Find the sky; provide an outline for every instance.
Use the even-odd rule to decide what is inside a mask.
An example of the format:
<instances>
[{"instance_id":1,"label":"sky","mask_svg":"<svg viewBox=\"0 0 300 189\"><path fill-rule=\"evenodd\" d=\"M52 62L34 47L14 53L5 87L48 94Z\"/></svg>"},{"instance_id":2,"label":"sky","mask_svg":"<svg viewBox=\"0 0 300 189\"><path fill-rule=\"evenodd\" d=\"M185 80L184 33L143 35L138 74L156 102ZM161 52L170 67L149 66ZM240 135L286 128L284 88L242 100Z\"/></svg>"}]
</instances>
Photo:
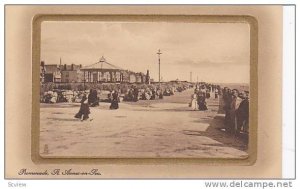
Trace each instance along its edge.
<instances>
[{"instance_id":1,"label":"sky","mask_svg":"<svg viewBox=\"0 0 300 189\"><path fill-rule=\"evenodd\" d=\"M190 72L192 72L192 81L201 81L219 83L249 83L250 77L250 29L248 23L184 23L152 22L104 22L52 21L45 21L42 23L41 36L41 60L48 64L59 64L61 58L63 64L81 64L84 66L98 62L103 55L106 58L107 62L128 70L145 73L149 69L151 78L158 81L158 59L157 50L161 49L161 76L163 81L175 80L176 79L190 81Z\"/></svg>"}]
</instances>

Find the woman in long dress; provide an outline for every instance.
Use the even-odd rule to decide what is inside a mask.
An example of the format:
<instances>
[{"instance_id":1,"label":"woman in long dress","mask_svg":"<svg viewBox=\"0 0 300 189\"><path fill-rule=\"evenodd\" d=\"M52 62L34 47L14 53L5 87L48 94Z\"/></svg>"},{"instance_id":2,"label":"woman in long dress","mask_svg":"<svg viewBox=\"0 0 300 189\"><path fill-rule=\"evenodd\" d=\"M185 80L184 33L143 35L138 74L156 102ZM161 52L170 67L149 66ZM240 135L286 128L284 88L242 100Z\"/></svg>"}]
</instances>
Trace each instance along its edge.
<instances>
[{"instance_id":1,"label":"woman in long dress","mask_svg":"<svg viewBox=\"0 0 300 189\"><path fill-rule=\"evenodd\" d=\"M93 89L90 89L90 92L88 96L88 104L92 107L99 106L99 102L97 94L97 90Z\"/></svg>"},{"instance_id":2,"label":"woman in long dress","mask_svg":"<svg viewBox=\"0 0 300 189\"><path fill-rule=\"evenodd\" d=\"M81 119L81 121L86 120L89 118L90 111L88 103L88 100L85 94L84 95L83 97L82 97L80 109L79 112L73 117Z\"/></svg>"},{"instance_id":3,"label":"woman in long dress","mask_svg":"<svg viewBox=\"0 0 300 189\"><path fill-rule=\"evenodd\" d=\"M113 91L112 93L112 97L111 102L110 109L118 109L119 107L118 102L119 104L119 95L117 91Z\"/></svg>"},{"instance_id":4,"label":"woman in long dress","mask_svg":"<svg viewBox=\"0 0 300 189\"><path fill-rule=\"evenodd\" d=\"M205 93L200 92L198 95L198 100L197 98L198 102L198 107L200 111L204 111L209 109L207 107L206 104L205 100L206 98Z\"/></svg>"},{"instance_id":5,"label":"woman in long dress","mask_svg":"<svg viewBox=\"0 0 300 189\"><path fill-rule=\"evenodd\" d=\"M193 93L195 94L192 94L191 99L191 106L192 110L197 110L198 103L197 102L197 94Z\"/></svg>"}]
</instances>

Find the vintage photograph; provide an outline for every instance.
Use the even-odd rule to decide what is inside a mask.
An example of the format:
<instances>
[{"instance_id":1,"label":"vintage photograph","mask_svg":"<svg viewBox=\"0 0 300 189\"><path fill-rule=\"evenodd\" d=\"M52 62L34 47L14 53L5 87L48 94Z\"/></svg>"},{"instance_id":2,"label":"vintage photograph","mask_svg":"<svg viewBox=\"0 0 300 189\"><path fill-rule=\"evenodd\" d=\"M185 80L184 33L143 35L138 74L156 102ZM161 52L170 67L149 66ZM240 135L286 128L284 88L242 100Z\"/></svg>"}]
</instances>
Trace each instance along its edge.
<instances>
[{"instance_id":1,"label":"vintage photograph","mask_svg":"<svg viewBox=\"0 0 300 189\"><path fill-rule=\"evenodd\" d=\"M250 25L246 23L222 23L154 22L80 21L42 21L41 26L40 63L40 115L39 138L39 155L44 158L87 158L91 157L104 158L223 158L246 159L249 155L249 104L251 100L250 83Z\"/></svg>"}]
</instances>

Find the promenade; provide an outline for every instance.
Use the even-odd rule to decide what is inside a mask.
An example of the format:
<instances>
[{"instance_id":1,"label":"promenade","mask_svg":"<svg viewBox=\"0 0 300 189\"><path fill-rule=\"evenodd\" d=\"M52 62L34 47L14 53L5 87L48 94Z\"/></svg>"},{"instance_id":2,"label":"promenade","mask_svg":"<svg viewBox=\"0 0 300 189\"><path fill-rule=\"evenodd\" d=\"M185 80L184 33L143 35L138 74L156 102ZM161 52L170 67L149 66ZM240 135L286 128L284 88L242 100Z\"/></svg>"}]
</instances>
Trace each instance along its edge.
<instances>
[{"instance_id":1,"label":"promenade","mask_svg":"<svg viewBox=\"0 0 300 189\"><path fill-rule=\"evenodd\" d=\"M188 105L193 89L189 89L180 93L175 93L175 95L166 97L160 100L131 102L123 102L119 103L120 108L116 110L109 110L110 103L100 103L100 106L90 108L91 112L90 116L92 120L82 122L74 117L80 108L80 103L68 103L46 104L42 103L40 109L40 154L44 157L86 157L90 156L97 157L138 157L157 158L161 157L208 158L240 158L247 157L246 148L246 144L242 141L222 131L224 115L218 99L211 98L207 100L208 111L193 111Z\"/></svg>"}]
</instances>

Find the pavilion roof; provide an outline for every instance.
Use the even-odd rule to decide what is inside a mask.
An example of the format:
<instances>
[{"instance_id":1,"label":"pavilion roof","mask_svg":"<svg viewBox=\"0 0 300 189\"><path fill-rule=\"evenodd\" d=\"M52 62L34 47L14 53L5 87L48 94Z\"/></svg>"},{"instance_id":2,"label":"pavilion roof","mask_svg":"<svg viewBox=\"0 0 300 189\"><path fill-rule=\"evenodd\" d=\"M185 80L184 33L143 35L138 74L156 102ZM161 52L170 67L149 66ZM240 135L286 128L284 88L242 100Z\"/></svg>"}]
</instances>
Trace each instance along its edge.
<instances>
[{"instance_id":1,"label":"pavilion roof","mask_svg":"<svg viewBox=\"0 0 300 189\"><path fill-rule=\"evenodd\" d=\"M105 58L102 56L100 60L97 62L93 64L86 66L80 69L83 70L125 70L120 67L119 67L107 62Z\"/></svg>"}]
</instances>

